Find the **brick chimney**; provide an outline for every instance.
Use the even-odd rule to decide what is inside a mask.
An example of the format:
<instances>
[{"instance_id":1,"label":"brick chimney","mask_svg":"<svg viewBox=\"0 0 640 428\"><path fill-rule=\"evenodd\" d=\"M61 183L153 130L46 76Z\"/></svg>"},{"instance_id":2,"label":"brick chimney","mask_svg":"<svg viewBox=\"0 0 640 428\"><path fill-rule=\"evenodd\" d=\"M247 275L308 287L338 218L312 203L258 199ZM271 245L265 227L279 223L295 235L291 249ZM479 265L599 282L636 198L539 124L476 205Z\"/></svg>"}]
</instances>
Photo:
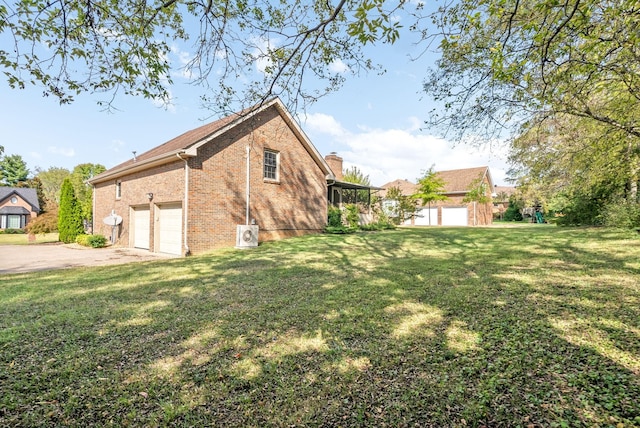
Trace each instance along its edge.
<instances>
[{"instance_id":1,"label":"brick chimney","mask_svg":"<svg viewBox=\"0 0 640 428\"><path fill-rule=\"evenodd\" d=\"M332 152L324 158L335 176L337 181L343 181L343 160L341 157L337 156L336 152Z\"/></svg>"}]
</instances>

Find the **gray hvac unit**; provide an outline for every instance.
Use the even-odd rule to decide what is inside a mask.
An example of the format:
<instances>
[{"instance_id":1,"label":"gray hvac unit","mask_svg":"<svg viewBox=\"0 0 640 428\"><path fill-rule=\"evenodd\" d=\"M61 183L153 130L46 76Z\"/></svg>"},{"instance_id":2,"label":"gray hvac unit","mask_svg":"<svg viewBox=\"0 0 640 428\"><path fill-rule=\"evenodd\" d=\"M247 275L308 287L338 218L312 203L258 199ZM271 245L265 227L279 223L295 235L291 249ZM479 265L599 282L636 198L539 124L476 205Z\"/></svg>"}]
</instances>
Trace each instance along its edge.
<instances>
[{"instance_id":1,"label":"gray hvac unit","mask_svg":"<svg viewBox=\"0 0 640 428\"><path fill-rule=\"evenodd\" d=\"M257 225L237 225L237 231L236 248L245 249L258 247L258 233L259 229Z\"/></svg>"}]
</instances>

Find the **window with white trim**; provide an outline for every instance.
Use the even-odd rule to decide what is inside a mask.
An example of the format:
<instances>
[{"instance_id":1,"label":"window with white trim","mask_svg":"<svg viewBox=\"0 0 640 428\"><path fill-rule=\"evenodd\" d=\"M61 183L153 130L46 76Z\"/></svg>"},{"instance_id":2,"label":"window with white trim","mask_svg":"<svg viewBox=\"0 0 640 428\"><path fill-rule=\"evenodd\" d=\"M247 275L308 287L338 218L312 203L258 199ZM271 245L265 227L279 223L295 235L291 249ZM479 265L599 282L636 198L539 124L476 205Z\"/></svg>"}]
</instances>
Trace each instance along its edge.
<instances>
[{"instance_id":1,"label":"window with white trim","mask_svg":"<svg viewBox=\"0 0 640 428\"><path fill-rule=\"evenodd\" d=\"M122 194L121 187L121 181L116 181L115 188L115 195L116 199L121 199Z\"/></svg>"},{"instance_id":2,"label":"window with white trim","mask_svg":"<svg viewBox=\"0 0 640 428\"><path fill-rule=\"evenodd\" d=\"M265 149L264 154L264 161L263 176L265 180L279 181L279 153L275 151Z\"/></svg>"}]
</instances>

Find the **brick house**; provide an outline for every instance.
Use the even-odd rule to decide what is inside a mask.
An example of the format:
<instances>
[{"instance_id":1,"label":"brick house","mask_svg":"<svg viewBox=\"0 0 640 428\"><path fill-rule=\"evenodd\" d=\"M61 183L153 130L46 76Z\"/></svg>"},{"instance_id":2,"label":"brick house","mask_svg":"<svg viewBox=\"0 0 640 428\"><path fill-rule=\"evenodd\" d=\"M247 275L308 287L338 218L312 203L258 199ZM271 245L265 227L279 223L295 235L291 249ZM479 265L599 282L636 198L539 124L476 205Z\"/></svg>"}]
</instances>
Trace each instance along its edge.
<instances>
[{"instance_id":1,"label":"brick house","mask_svg":"<svg viewBox=\"0 0 640 428\"><path fill-rule=\"evenodd\" d=\"M481 167L443 171L438 171L436 175L444 181L444 189L443 193L448 199L444 201L432 202L430 206L424 207L418 207L414 217L405 221L404 225L436 225L459 226L488 225L492 224L493 204L491 198L494 187L488 166ZM417 193L417 185L407 180L398 179L381 186L384 190L383 199L386 194L386 190L395 187L399 188L403 194L408 196ZM463 201L473 187L478 185L483 182L488 202L484 203Z\"/></svg>"},{"instance_id":2,"label":"brick house","mask_svg":"<svg viewBox=\"0 0 640 428\"><path fill-rule=\"evenodd\" d=\"M265 241L323 231L327 221L327 182L335 179L331 169L279 99L275 98L253 109L227 117L192 130L100 174L88 181L94 186L94 232L114 237L116 245L175 254L201 253L216 247L232 246L238 242L238 225L256 225L259 229L259 241ZM115 227L111 221L120 222Z\"/></svg>"},{"instance_id":3,"label":"brick house","mask_svg":"<svg viewBox=\"0 0 640 428\"><path fill-rule=\"evenodd\" d=\"M28 188L0 187L0 229L24 229L26 225L40 213L40 208L38 199L36 189Z\"/></svg>"}]
</instances>

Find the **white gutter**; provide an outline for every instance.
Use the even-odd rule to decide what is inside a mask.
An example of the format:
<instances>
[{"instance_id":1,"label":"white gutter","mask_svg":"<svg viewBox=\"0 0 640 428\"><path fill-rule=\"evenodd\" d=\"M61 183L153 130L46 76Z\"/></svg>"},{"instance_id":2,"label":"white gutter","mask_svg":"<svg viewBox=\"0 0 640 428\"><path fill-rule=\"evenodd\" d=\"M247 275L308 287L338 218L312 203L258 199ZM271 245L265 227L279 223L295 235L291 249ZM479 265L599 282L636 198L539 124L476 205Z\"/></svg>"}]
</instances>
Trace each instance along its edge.
<instances>
[{"instance_id":1,"label":"white gutter","mask_svg":"<svg viewBox=\"0 0 640 428\"><path fill-rule=\"evenodd\" d=\"M190 250L188 244L187 234L188 232L188 211L189 179L189 169L187 159L182 158L180 153L176 153L176 156L180 159L184 161L185 165L185 175L184 198L184 210L183 208L184 216L184 231L183 233L184 239L185 255L190 255Z\"/></svg>"}]
</instances>

